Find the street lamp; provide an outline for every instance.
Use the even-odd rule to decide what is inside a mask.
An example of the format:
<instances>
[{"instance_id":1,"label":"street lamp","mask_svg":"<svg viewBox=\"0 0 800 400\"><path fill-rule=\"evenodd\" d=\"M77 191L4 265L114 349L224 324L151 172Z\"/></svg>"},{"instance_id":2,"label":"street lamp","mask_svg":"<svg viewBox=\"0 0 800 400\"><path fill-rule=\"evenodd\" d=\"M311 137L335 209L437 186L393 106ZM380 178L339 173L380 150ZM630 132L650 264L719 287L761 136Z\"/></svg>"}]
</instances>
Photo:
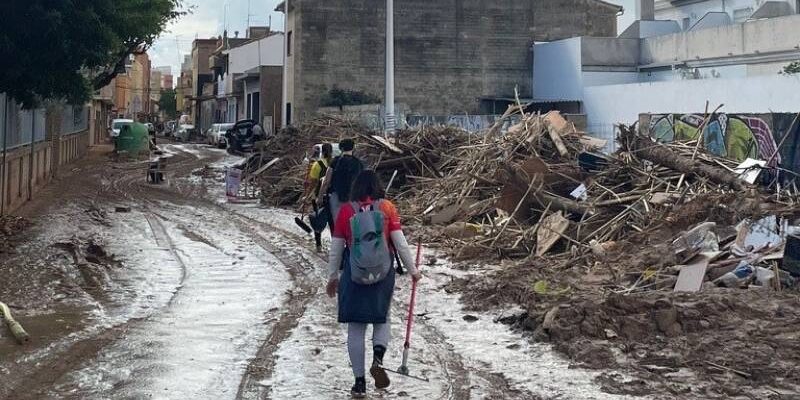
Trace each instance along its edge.
<instances>
[{"instance_id":1,"label":"street lamp","mask_svg":"<svg viewBox=\"0 0 800 400\"><path fill-rule=\"evenodd\" d=\"M385 86L385 135L394 135L396 126L394 96L394 30L393 15L394 9L393 4L393 0L386 0L386 45Z\"/></svg>"}]
</instances>

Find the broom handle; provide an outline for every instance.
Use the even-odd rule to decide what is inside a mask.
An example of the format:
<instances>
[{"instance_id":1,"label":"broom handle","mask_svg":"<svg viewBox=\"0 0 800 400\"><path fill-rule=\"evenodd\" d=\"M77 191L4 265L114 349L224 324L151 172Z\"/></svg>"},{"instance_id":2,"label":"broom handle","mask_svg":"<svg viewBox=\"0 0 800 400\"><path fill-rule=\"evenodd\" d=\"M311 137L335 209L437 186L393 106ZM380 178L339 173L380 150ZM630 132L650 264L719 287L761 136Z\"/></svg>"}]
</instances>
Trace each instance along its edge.
<instances>
[{"instance_id":1,"label":"broom handle","mask_svg":"<svg viewBox=\"0 0 800 400\"><path fill-rule=\"evenodd\" d=\"M413 320L413 313L415 305L416 290L417 286L417 281L412 279L412 287L411 296L407 318L406 337L404 345L404 348L408 349L410 346L410 342L411 332ZM418 272L420 268L421 251L422 245L420 240L417 246L417 252L415 262L416 266Z\"/></svg>"}]
</instances>

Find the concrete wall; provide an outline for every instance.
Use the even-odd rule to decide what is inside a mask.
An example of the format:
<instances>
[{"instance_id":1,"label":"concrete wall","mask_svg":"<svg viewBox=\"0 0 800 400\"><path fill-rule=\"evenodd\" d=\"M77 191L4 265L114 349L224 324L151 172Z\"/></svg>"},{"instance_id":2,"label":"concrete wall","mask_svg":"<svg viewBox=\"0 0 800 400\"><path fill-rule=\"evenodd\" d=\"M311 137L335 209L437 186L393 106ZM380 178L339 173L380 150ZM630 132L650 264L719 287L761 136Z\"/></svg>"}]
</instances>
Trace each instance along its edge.
<instances>
[{"instance_id":1,"label":"concrete wall","mask_svg":"<svg viewBox=\"0 0 800 400\"><path fill-rule=\"evenodd\" d=\"M733 56L763 54L782 51L796 52L797 39L800 35L800 15L782 17L748 22L743 24L737 24L644 39L641 45L641 64L669 64L685 61L692 61L700 59L724 58Z\"/></svg>"},{"instance_id":2,"label":"concrete wall","mask_svg":"<svg viewBox=\"0 0 800 400\"><path fill-rule=\"evenodd\" d=\"M627 67L635 67L639 65L640 54L639 47L639 39L633 39L603 38L597 37L583 37L579 39L581 43L581 61L583 66L604 66Z\"/></svg>"},{"instance_id":3,"label":"concrete wall","mask_svg":"<svg viewBox=\"0 0 800 400\"><path fill-rule=\"evenodd\" d=\"M534 59L533 98L537 100L581 100L584 95L583 91L586 86L631 83L639 81L639 73L634 71L638 57L638 39L624 39L579 37L534 45L533 55ZM603 66L599 68L591 68L595 65Z\"/></svg>"},{"instance_id":4,"label":"concrete wall","mask_svg":"<svg viewBox=\"0 0 800 400\"><path fill-rule=\"evenodd\" d=\"M408 104L413 113L445 115L476 112L479 106L477 99L483 96L513 97L516 86L522 94L531 93L531 61L530 48L534 41L548 41L583 35L602 36L615 36L617 7L605 3L591 0L503 0L489 1L467 0L409 0L395 3L396 85L396 101ZM289 62L294 76L290 78L290 99L296 116L310 115L317 109L321 96L336 85L344 89L358 90L381 96L384 90L385 3L365 0L294 0L296 19L293 25L290 12L290 28L293 33L293 55Z\"/></svg>"},{"instance_id":5,"label":"concrete wall","mask_svg":"<svg viewBox=\"0 0 800 400\"><path fill-rule=\"evenodd\" d=\"M533 71L535 71L533 82L533 98L539 100L576 100L582 98L582 67L581 38L574 38L554 42L535 44L533 54Z\"/></svg>"},{"instance_id":6,"label":"concrete wall","mask_svg":"<svg viewBox=\"0 0 800 400\"><path fill-rule=\"evenodd\" d=\"M354 105L341 107L321 107L317 109L317 114L334 115L340 116L347 119L357 121L370 129L380 131L384 129L385 121L385 107L381 104L368 104L364 105ZM408 115L410 113L408 105L400 103L395 105L395 112L397 115L397 126L403 127L407 122L407 118L414 118Z\"/></svg>"},{"instance_id":7,"label":"concrete wall","mask_svg":"<svg viewBox=\"0 0 800 400\"><path fill-rule=\"evenodd\" d=\"M275 132L281 127L282 87L283 66L263 66L260 70L260 101L263 130ZM271 125L267 124L269 120L273 121Z\"/></svg>"},{"instance_id":8,"label":"concrete wall","mask_svg":"<svg viewBox=\"0 0 800 400\"><path fill-rule=\"evenodd\" d=\"M607 129L617 123L632 124L638 120L639 114L646 113L692 113L705 108L707 99L712 109L720 104L724 104L723 112L732 113L759 113L782 112L795 113L800 111L800 77L774 75L739 79L685 80L585 87L584 91L583 104L590 130L595 129L594 133L607 139L613 139L613 129Z\"/></svg>"},{"instance_id":9,"label":"concrete wall","mask_svg":"<svg viewBox=\"0 0 800 400\"><path fill-rule=\"evenodd\" d=\"M751 13L756 11L766 0L708 0L695 2L678 7L674 7L669 0L658 0L656 3L656 19L665 19L674 20L683 25L684 18L688 18L689 26L693 26L709 12L724 12L728 14L732 21L735 16L742 15L749 17ZM796 5L794 0L790 0L786 2L796 11ZM736 13L737 10L746 10L750 9L749 13Z\"/></svg>"},{"instance_id":10,"label":"concrete wall","mask_svg":"<svg viewBox=\"0 0 800 400\"><path fill-rule=\"evenodd\" d=\"M49 142L36 143L32 150L30 145L26 145L7 152L5 163L0 162L0 176L5 175L0 181L4 184L0 190L2 206L4 213L12 212L30 199L50 180L52 168L51 161L51 153L52 149Z\"/></svg>"}]
</instances>

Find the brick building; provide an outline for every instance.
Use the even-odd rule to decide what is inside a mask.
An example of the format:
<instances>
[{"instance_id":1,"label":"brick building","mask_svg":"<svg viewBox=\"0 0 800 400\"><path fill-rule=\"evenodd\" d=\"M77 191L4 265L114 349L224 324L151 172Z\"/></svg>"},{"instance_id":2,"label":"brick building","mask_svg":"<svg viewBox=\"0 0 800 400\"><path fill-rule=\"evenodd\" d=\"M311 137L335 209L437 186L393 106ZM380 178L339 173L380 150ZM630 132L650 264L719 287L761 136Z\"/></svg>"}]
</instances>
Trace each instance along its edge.
<instances>
[{"instance_id":1,"label":"brick building","mask_svg":"<svg viewBox=\"0 0 800 400\"><path fill-rule=\"evenodd\" d=\"M494 1L462 0L408 0L395 3L395 48L396 102L407 106L410 113L436 115L478 113L481 108L481 100L513 96L515 86L525 98L531 95L532 57L530 49L534 41L548 41L583 35L616 36L619 6L597 0L498 0ZM290 122L295 122L314 113L320 105L321 97L334 87L363 91L383 98L385 54L385 2L370 0L291 0L287 19L287 83L288 87L287 110ZM281 3L276 10L285 12L285 3Z\"/></svg>"}]
</instances>

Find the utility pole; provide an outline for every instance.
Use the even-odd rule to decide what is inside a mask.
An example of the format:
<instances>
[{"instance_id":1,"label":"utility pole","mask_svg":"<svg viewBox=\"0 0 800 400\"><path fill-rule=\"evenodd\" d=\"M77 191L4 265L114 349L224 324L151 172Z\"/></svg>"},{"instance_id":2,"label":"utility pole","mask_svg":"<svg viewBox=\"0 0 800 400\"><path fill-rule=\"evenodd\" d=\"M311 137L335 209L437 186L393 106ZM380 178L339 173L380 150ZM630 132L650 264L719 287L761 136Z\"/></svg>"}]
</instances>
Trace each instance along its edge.
<instances>
[{"instance_id":1,"label":"utility pole","mask_svg":"<svg viewBox=\"0 0 800 400\"><path fill-rule=\"evenodd\" d=\"M288 125L287 117L288 99L288 56L289 36L288 16L290 0L285 0L284 7L284 32L283 65L282 88L282 99L281 122L281 127L285 129Z\"/></svg>"},{"instance_id":2,"label":"utility pole","mask_svg":"<svg viewBox=\"0 0 800 400\"><path fill-rule=\"evenodd\" d=\"M386 136L394 134L396 126L394 96L394 23L393 12L394 14L393 0L386 0L386 37L385 94L385 128L384 133Z\"/></svg>"}]
</instances>

